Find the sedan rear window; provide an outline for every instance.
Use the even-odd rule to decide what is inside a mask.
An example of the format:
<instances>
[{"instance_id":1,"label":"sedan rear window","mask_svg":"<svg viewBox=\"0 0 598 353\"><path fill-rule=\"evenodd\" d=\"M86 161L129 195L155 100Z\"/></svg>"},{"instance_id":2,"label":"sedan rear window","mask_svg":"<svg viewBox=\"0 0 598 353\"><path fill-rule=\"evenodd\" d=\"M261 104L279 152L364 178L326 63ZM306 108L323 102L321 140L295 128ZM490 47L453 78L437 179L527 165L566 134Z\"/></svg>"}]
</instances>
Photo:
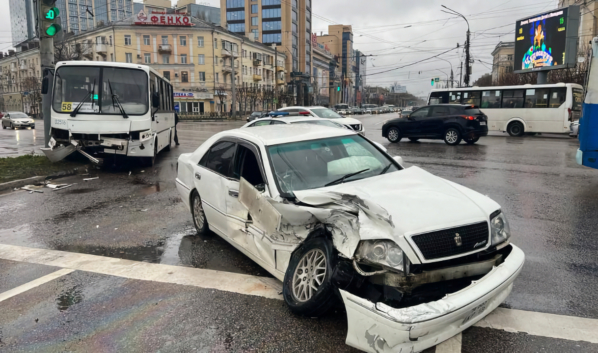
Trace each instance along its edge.
<instances>
[{"instance_id":1,"label":"sedan rear window","mask_svg":"<svg viewBox=\"0 0 598 353\"><path fill-rule=\"evenodd\" d=\"M465 109L465 114L469 116L482 115L484 114L479 110L481 109L475 108L468 108L470 109Z\"/></svg>"}]
</instances>

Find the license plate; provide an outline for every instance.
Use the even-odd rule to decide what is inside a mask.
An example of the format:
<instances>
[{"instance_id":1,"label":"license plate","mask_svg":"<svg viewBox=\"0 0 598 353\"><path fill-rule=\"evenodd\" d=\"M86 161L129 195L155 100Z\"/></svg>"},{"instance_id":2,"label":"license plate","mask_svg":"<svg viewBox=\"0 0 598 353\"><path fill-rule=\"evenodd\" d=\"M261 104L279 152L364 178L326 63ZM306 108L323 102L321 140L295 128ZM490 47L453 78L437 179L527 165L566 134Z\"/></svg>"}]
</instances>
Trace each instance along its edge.
<instances>
[{"instance_id":1,"label":"license plate","mask_svg":"<svg viewBox=\"0 0 598 353\"><path fill-rule=\"evenodd\" d=\"M480 125L485 125L488 123L484 122L480 122Z\"/></svg>"},{"instance_id":2,"label":"license plate","mask_svg":"<svg viewBox=\"0 0 598 353\"><path fill-rule=\"evenodd\" d=\"M469 322L469 321L483 313L486 309L488 301L486 301L472 309L468 315L463 319L462 324L463 325Z\"/></svg>"}]
</instances>

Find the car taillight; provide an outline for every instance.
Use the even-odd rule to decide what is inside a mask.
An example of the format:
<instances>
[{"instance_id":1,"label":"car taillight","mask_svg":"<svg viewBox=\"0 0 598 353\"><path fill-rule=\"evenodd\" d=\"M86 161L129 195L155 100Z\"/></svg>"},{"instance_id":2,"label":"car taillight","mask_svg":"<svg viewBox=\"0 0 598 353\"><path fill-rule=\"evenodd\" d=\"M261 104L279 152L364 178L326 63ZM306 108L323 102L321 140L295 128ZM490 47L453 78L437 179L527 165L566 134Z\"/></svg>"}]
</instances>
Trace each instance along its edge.
<instances>
[{"instance_id":1,"label":"car taillight","mask_svg":"<svg viewBox=\"0 0 598 353\"><path fill-rule=\"evenodd\" d=\"M475 120L476 118L472 116L462 116L464 119L469 120Z\"/></svg>"}]
</instances>

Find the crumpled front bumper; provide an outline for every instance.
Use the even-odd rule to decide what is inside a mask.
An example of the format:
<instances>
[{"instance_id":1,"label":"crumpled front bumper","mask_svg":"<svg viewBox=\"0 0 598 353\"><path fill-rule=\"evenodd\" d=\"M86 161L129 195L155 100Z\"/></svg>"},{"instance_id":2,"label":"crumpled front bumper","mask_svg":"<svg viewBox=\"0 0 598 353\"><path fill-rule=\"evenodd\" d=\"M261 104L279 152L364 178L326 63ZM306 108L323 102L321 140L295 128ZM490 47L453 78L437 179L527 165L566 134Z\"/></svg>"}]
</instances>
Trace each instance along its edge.
<instances>
[{"instance_id":1,"label":"crumpled front bumper","mask_svg":"<svg viewBox=\"0 0 598 353\"><path fill-rule=\"evenodd\" d=\"M518 247L511 245L513 249L502 264L494 268L482 278L460 291L448 295L441 300L400 309L395 309L382 303L373 303L345 291L341 290L342 297L345 305L348 319L348 331L346 342L349 345L367 352L379 353L394 352L418 352L441 343L476 323L492 311L505 300L512 290L513 282L522 269L525 258L524 254Z\"/></svg>"}]
</instances>

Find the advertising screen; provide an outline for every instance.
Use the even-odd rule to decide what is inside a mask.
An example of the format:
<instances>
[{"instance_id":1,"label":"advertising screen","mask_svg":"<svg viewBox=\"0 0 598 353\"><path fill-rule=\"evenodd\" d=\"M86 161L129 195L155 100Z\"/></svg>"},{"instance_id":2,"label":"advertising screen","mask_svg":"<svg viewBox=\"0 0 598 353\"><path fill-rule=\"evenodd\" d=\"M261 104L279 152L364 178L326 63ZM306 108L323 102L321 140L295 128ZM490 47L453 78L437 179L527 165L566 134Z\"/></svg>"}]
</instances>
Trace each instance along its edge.
<instances>
[{"instance_id":1,"label":"advertising screen","mask_svg":"<svg viewBox=\"0 0 598 353\"><path fill-rule=\"evenodd\" d=\"M541 70L547 70L567 67L571 62L575 63L575 57L569 58L568 55L576 56L569 51L568 39L573 35L576 41L578 26L577 20L573 23L569 23L569 8L562 8L520 20L516 24L514 67L514 72L521 72Z\"/></svg>"}]
</instances>

